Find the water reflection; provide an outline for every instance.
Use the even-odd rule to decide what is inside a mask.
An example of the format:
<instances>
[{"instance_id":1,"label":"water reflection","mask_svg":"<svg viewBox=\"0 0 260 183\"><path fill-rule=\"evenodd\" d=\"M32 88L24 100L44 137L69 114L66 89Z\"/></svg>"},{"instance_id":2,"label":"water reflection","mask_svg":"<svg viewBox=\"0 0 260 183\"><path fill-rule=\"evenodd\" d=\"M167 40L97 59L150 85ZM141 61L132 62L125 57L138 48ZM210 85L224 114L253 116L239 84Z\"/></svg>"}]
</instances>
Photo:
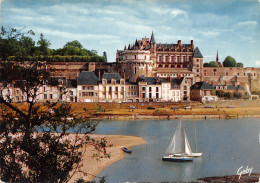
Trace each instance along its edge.
<instances>
[{"instance_id":1,"label":"water reflection","mask_svg":"<svg viewBox=\"0 0 260 183\"><path fill-rule=\"evenodd\" d=\"M134 135L141 136L147 141L146 145L134 147L132 155L126 155L124 159L108 167L101 172L100 176L107 176L107 182L154 182L191 181L203 177L211 176L232 175L236 174L238 168L242 166L254 167L253 172L256 173L260 172L260 155L259 134L260 124L259 119L242 119L238 120L196 120L197 142L198 152L203 152L203 157L197 158L192 163L182 163L164 162L160 160L169 143L177 124L177 120L170 120L160 121L156 120L144 121L126 121L122 122L112 121L101 122L97 128L96 133L103 134ZM193 120L184 120L183 123L190 142L192 150L195 151L194 126Z\"/></svg>"}]
</instances>

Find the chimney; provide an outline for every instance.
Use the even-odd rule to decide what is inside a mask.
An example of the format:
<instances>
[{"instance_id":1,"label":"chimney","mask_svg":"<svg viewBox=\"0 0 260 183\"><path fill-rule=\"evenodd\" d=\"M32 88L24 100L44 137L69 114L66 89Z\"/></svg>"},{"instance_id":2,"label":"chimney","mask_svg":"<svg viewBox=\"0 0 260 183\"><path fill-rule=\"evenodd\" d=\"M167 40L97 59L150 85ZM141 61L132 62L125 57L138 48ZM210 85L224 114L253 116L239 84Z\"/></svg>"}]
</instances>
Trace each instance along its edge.
<instances>
[{"instance_id":1,"label":"chimney","mask_svg":"<svg viewBox=\"0 0 260 183\"><path fill-rule=\"evenodd\" d=\"M191 47L194 48L193 40L191 40Z\"/></svg>"},{"instance_id":2,"label":"chimney","mask_svg":"<svg viewBox=\"0 0 260 183\"><path fill-rule=\"evenodd\" d=\"M181 46L181 40L178 40L178 44L180 48Z\"/></svg>"},{"instance_id":3,"label":"chimney","mask_svg":"<svg viewBox=\"0 0 260 183\"><path fill-rule=\"evenodd\" d=\"M99 81L101 79L100 76L100 69L99 72Z\"/></svg>"}]
</instances>

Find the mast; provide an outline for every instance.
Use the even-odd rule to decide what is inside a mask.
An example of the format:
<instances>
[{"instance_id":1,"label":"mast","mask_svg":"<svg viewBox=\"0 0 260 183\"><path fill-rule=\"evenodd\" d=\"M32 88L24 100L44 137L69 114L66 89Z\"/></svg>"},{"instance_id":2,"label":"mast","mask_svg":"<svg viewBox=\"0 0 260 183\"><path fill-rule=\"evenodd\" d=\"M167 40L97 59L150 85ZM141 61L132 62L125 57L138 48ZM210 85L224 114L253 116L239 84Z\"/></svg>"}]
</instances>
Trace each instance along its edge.
<instances>
[{"instance_id":1,"label":"mast","mask_svg":"<svg viewBox=\"0 0 260 183\"><path fill-rule=\"evenodd\" d=\"M194 120L194 127L195 141L195 148L197 154L197 140L196 131L195 122L195 118Z\"/></svg>"}]
</instances>

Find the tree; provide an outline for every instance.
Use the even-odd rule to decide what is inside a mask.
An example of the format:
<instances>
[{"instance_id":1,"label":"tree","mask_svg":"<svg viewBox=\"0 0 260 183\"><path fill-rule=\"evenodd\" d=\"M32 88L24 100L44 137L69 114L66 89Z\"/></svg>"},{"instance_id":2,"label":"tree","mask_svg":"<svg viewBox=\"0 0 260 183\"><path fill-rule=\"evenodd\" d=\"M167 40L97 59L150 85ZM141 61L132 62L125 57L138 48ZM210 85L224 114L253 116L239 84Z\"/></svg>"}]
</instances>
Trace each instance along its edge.
<instances>
[{"instance_id":1,"label":"tree","mask_svg":"<svg viewBox=\"0 0 260 183\"><path fill-rule=\"evenodd\" d=\"M72 112L70 105L63 103L52 103L36 104L36 99L39 92L39 88L46 84L52 86L57 86L58 81L50 77L50 73L46 71L44 65L38 62L23 65L11 62L2 62L0 68L1 80L4 85L1 85L0 104L1 108L0 125L0 180L7 182L65 182L69 181L73 174L80 170L82 157L84 153L85 145L93 145L96 150L95 156L98 158L107 157L106 150L107 144L105 139L97 140L91 139L88 134L92 133L95 129L98 123L97 122L82 118ZM21 92L26 102L22 105L14 104L10 95L4 92L11 85ZM68 132L73 131L73 135Z\"/></svg>"},{"instance_id":2,"label":"tree","mask_svg":"<svg viewBox=\"0 0 260 183\"><path fill-rule=\"evenodd\" d=\"M40 36L40 40L36 43L39 45L39 51L38 49L39 53L37 54L42 55L49 55L49 52L48 47L50 46L50 42L46 39L45 39L43 34L41 32Z\"/></svg>"},{"instance_id":3,"label":"tree","mask_svg":"<svg viewBox=\"0 0 260 183\"><path fill-rule=\"evenodd\" d=\"M67 42L64 46L63 48L65 48L69 46L75 47L76 48L83 49L83 46L82 45L79 41L75 40L73 41Z\"/></svg>"},{"instance_id":4,"label":"tree","mask_svg":"<svg viewBox=\"0 0 260 183\"><path fill-rule=\"evenodd\" d=\"M103 55L104 61L107 62L107 54L104 50Z\"/></svg>"},{"instance_id":5,"label":"tree","mask_svg":"<svg viewBox=\"0 0 260 183\"><path fill-rule=\"evenodd\" d=\"M239 62L238 62L236 66L236 67L240 67L243 68L243 63Z\"/></svg>"},{"instance_id":6,"label":"tree","mask_svg":"<svg viewBox=\"0 0 260 183\"><path fill-rule=\"evenodd\" d=\"M218 66L217 62L214 61L210 61L209 63L209 67L218 67Z\"/></svg>"},{"instance_id":7,"label":"tree","mask_svg":"<svg viewBox=\"0 0 260 183\"><path fill-rule=\"evenodd\" d=\"M223 64L224 67L236 67L237 65L236 60L232 57L231 56L227 56L224 61Z\"/></svg>"},{"instance_id":8,"label":"tree","mask_svg":"<svg viewBox=\"0 0 260 183\"><path fill-rule=\"evenodd\" d=\"M205 62L203 65L203 67L209 67L209 63Z\"/></svg>"},{"instance_id":9,"label":"tree","mask_svg":"<svg viewBox=\"0 0 260 183\"><path fill-rule=\"evenodd\" d=\"M6 29L3 27L1 27L0 38L0 60L7 60L8 57L13 56L25 56L27 53L32 51L32 49L34 42L25 35L34 35L34 31L30 30L24 33L22 29L18 29L14 28Z\"/></svg>"}]
</instances>

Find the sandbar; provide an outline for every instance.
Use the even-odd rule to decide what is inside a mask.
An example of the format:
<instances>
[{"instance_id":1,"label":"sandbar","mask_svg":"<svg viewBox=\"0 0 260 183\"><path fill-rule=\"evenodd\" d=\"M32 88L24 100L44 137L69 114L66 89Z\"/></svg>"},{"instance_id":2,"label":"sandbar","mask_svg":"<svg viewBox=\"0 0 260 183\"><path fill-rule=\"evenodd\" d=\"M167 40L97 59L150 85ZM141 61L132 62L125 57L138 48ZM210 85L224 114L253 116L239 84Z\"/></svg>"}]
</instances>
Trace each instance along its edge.
<instances>
[{"instance_id":1,"label":"sandbar","mask_svg":"<svg viewBox=\"0 0 260 183\"><path fill-rule=\"evenodd\" d=\"M76 173L69 182L76 182L74 181L80 178L84 179L86 181L90 181L94 179L104 168L115 162L121 160L124 156L124 152L120 149L124 146L130 148L134 146L145 144L146 144L146 141L141 137L136 136L114 135L98 135L92 134L94 135L90 135L91 138L98 139L105 137L107 140L108 144L112 144L112 146L107 148L107 153L111 154L110 158L103 158L99 160L97 160L92 156L95 151L93 147L88 145L85 153L83 157L83 164L82 171L87 173L87 176L82 173Z\"/></svg>"}]
</instances>

